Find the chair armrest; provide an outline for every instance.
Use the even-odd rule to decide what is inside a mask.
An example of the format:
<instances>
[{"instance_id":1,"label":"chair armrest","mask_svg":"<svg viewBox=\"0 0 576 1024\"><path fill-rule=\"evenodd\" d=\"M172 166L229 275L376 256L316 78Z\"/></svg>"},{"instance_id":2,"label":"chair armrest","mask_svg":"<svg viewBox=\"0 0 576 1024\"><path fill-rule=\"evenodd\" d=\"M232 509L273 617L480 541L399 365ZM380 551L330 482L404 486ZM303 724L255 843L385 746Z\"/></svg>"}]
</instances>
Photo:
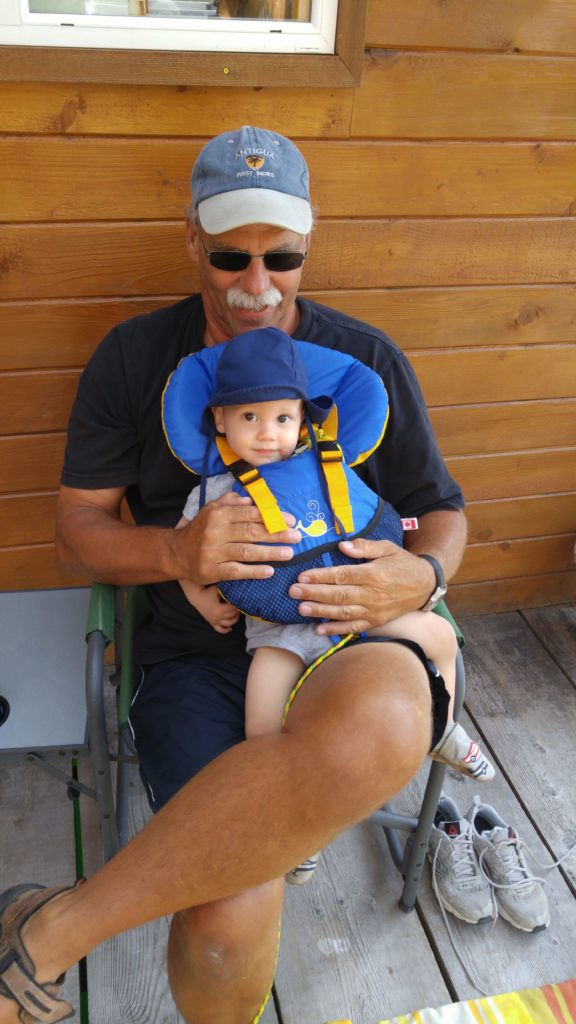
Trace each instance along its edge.
<instances>
[{"instance_id":1,"label":"chair armrest","mask_svg":"<svg viewBox=\"0 0 576 1024\"><path fill-rule=\"evenodd\" d=\"M93 583L91 588L91 592L85 634L87 639L92 632L99 631L103 634L107 645L114 641L115 629L116 586L108 584Z\"/></svg>"}]
</instances>

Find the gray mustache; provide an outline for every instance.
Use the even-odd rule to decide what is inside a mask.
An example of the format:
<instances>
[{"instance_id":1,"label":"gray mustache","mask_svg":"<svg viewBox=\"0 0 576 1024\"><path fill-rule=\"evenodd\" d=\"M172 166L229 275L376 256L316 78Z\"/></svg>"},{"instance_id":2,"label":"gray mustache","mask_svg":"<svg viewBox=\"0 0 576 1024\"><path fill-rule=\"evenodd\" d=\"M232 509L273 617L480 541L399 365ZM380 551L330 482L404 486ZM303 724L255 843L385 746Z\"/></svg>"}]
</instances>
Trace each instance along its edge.
<instances>
[{"instance_id":1,"label":"gray mustache","mask_svg":"<svg viewBox=\"0 0 576 1024\"><path fill-rule=\"evenodd\" d=\"M271 287L267 289L258 296L254 296L247 293L237 287L231 287L226 293L226 299L230 308L241 308L247 311L257 312L267 307L275 307L282 301L282 296L278 289Z\"/></svg>"}]
</instances>

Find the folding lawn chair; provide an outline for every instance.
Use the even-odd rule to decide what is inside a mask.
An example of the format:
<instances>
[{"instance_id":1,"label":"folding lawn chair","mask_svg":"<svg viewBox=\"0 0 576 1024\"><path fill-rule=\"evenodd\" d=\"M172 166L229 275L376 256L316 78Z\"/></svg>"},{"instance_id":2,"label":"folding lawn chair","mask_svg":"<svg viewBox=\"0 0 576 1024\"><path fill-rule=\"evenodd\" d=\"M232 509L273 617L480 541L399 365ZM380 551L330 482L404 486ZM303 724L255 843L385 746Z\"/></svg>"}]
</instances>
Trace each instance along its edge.
<instances>
[{"instance_id":1,"label":"folding lawn chair","mask_svg":"<svg viewBox=\"0 0 576 1024\"><path fill-rule=\"evenodd\" d=\"M88 645L86 680L88 711L92 756L99 766L97 770L97 785L111 792L110 759L118 760L116 810L115 819L108 822L107 839L103 844L105 859L109 859L127 841L128 805L127 765L135 759L128 719L129 707L135 687L135 667L132 644L135 626L146 613L147 602L144 591L138 587L130 587L123 591L111 585L93 584L86 634ZM414 909L435 814L446 772L446 766L437 762L431 762L419 816L413 816L397 813L391 804L386 804L372 815L371 820L384 828L394 863L405 879L399 905L406 913ZM104 650L113 641L116 645L117 670L113 678L117 686L118 726L118 744L116 752L110 756L103 708L105 679ZM456 674L455 721L459 718L463 702L465 684L464 667L461 652L463 636L443 601L434 610L452 624L458 639ZM401 832L409 834L404 842L400 836Z\"/></svg>"}]
</instances>

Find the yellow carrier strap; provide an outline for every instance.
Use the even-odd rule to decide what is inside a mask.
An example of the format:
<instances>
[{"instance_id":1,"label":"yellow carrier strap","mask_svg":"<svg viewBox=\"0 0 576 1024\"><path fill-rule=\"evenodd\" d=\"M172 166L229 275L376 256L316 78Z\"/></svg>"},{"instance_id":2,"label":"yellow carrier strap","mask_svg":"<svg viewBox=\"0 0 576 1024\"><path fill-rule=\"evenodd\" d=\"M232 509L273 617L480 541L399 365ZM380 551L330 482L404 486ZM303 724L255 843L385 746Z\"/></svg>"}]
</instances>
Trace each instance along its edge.
<instances>
[{"instance_id":1,"label":"yellow carrier strap","mask_svg":"<svg viewBox=\"0 0 576 1024\"><path fill-rule=\"evenodd\" d=\"M347 534L354 532L354 526L352 510L349 495L348 484L343 466L343 456L341 448L335 441L319 440L317 444L318 453L328 488L331 508L337 520L336 525L337 532L339 532L338 521Z\"/></svg>"},{"instance_id":2,"label":"yellow carrier strap","mask_svg":"<svg viewBox=\"0 0 576 1024\"><path fill-rule=\"evenodd\" d=\"M216 438L216 444L224 464L248 493L257 507L268 532L273 533L281 532L287 529L287 524L275 498L266 482L260 475L258 469L240 460L230 446L226 438L219 435Z\"/></svg>"}]
</instances>

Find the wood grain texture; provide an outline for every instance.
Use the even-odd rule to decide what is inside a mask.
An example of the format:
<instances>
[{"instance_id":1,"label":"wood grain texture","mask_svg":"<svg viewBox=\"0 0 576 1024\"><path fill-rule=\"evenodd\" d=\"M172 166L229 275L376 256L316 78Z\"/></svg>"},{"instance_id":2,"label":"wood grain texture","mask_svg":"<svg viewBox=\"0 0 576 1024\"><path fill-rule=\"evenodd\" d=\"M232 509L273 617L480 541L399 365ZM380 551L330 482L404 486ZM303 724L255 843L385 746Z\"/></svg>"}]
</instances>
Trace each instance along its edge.
<instances>
[{"instance_id":1,"label":"wood grain texture","mask_svg":"<svg viewBox=\"0 0 576 1024\"><path fill-rule=\"evenodd\" d=\"M400 347L410 351L419 351L428 349L540 344L576 341L576 286L564 285L410 288L388 288L328 291L303 291L303 295L363 320L388 333ZM0 369L11 370L37 368L82 366L106 332L115 325L135 315L148 312L185 296L174 295L127 298L28 300L1 303Z\"/></svg>"},{"instance_id":2,"label":"wood grain texture","mask_svg":"<svg viewBox=\"0 0 576 1024\"><path fill-rule=\"evenodd\" d=\"M543 575L549 572L569 572L573 567L573 549L576 538L574 527L569 533L548 537L536 537L468 545L460 568L454 579L454 583L468 583L476 581L506 579L518 576L522 577Z\"/></svg>"},{"instance_id":3,"label":"wood grain texture","mask_svg":"<svg viewBox=\"0 0 576 1024\"><path fill-rule=\"evenodd\" d=\"M576 687L576 608L567 606L553 608L529 609L522 613L523 617L551 657L571 681L572 685Z\"/></svg>"},{"instance_id":4,"label":"wood grain texture","mask_svg":"<svg viewBox=\"0 0 576 1024\"><path fill-rule=\"evenodd\" d=\"M413 0L408 4L403 0L369 0L366 31L366 46L408 48L417 47L436 49L465 49L494 51L504 53L523 52L576 55L576 11L573 4L564 0L497 0L483 0L481 6L473 0L457 0L450 3L439 3L435 0Z\"/></svg>"},{"instance_id":5,"label":"wood grain texture","mask_svg":"<svg viewBox=\"0 0 576 1024\"><path fill-rule=\"evenodd\" d=\"M457 355L438 352L411 354L410 359L421 383L428 406L480 403L531 401L537 399L572 398L576 393L576 345L549 346L512 347L476 350L460 350Z\"/></svg>"},{"instance_id":6,"label":"wood grain texture","mask_svg":"<svg viewBox=\"0 0 576 1024\"><path fill-rule=\"evenodd\" d=\"M291 137L348 137L353 98L352 90L306 89L306 103L294 103L294 90L289 88L201 88L183 85L169 86L108 85L86 84L80 74L76 83L30 82L4 82L0 91L0 121L5 132L51 135L78 135L177 136L207 139L221 132L231 130L247 122L259 125L281 125L284 133Z\"/></svg>"},{"instance_id":7,"label":"wood grain texture","mask_svg":"<svg viewBox=\"0 0 576 1024\"><path fill-rule=\"evenodd\" d=\"M555 449L523 451L510 453L447 458L448 467L461 486L469 501L516 497L554 493L565 493L567 488L576 477L576 450L573 446Z\"/></svg>"},{"instance_id":8,"label":"wood grain texture","mask_svg":"<svg viewBox=\"0 0 576 1024\"><path fill-rule=\"evenodd\" d=\"M456 617L469 614L479 614L498 613L526 608L533 608L561 603L573 603L576 599L576 571L561 573L547 573L540 575L470 584L450 585L450 609Z\"/></svg>"},{"instance_id":9,"label":"wood grain texture","mask_svg":"<svg viewBox=\"0 0 576 1024\"><path fill-rule=\"evenodd\" d=\"M556 401L552 400L539 402L533 401L462 406L432 408L430 412L431 420L442 451L445 456L513 451L571 445L575 438L576 403L572 399ZM568 479L565 486L571 486Z\"/></svg>"},{"instance_id":10,"label":"wood grain texture","mask_svg":"<svg viewBox=\"0 0 576 1024\"><path fill-rule=\"evenodd\" d=\"M320 222L311 255L304 272L303 285L307 290L366 287L502 284L571 283L576 252L576 218L522 218L514 219L487 219L351 221L333 220ZM183 224L157 223L72 224L15 226L0 226L0 247L4 253L0 286L0 299L153 295L186 293L196 288L197 278L185 250Z\"/></svg>"},{"instance_id":11,"label":"wood grain texture","mask_svg":"<svg viewBox=\"0 0 576 1024\"><path fill-rule=\"evenodd\" d=\"M346 217L571 215L575 208L576 143L543 143L443 142L339 141L325 140L303 140L300 145L310 169L313 196L322 217ZM181 218L190 199L189 182L191 169L204 139L110 138L104 146L99 138L49 136L0 137L0 219L5 222L152 219ZM350 188L350 180L370 186Z\"/></svg>"},{"instance_id":12,"label":"wood grain texture","mask_svg":"<svg viewBox=\"0 0 576 1024\"><path fill-rule=\"evenodd\" d=\"M0 493L12 493L55 489L58 485L64 456L65 438L63 434L40 435L0 437Z\"/></svg>"},{"instance_id":13,"label":"wood grain texture","mask_svg":"<svg viewBox=\"0 0 576 1024\"><path fill-rule=\"evenodd\" d=\"M570 680L547 656L542 646L520 615L500 615L466 619L467 653L467 703L471 706L511 782L517 789L535 824L557 857L576 843L576 825L574 819L573 781L576 764L576 748L571 738L576 726L576 694ZM572 857L564 863L563 872L576 884L576 866ZM530 761L520 755L518 736L534 751ZM559 873L548 874L547 895ZM554 916L558 927L559 908L555 907Z\"/></svg>"},{"instance_id":14,"label":"wood grain texture","mask_svg":"<svg viewBox=\"0 0 576 1024\"><path fill-rule=\"evenodd\" d=\"M397 907L400 879L375 828L367 821L344 833L324 851L314 879L301 890L286 892L283 934L276 986L284 1024L298 1024L346 1019L356 1022L374 1022L391 1013L406 1012L427 1003L439 1004L448 1001L447 989L434 960L430 959L427 943L417 914L401 915ZM413 971L414 958L418 963L418 972Z\"/></svg>"},{"instance_id":15,"label":"wood grain texture","mask_svg":"<svg viewBox=\"0 0 576 1024\"><path fill-rule=\"evenodd\" d=\"M23 590L46 589L89 585L90 580L65 571L58 562L53 544L36 544L17 547L0 547L0 574L3 589L19 591Z\"/></svg>"},{"instance_id":16,"label":"wood grain texture","mask_svg":"<svg viewBox=\"0 0 576 1024\"><path fill-rule=\"evenodd\" d=\"M77 386L80 371L38 371L34 372L0 374L0 434L21 434L46 432L65 429Z\"/></svg>"},{"instance_id":17,"label":"wood grain texture","mask_svg":"<svg viewBox=\"0 0 576 1024\"><path fill-rule=\"evenodd\" d=\"M52 543L54 536L54 519L57 495L53 492L44 492L37 494L0 495L0 547L21 546L44 542Z\"/></svg>"},{"instance_id":18,"label":"wood grain texture","mask_svg":"<svg viewBox=\"0 0 576 1024\"><path fill-rule=\"evenodd\" d=\"M562 494L522 497L492 501L480 501L467 503L466 512L469 534L469 543L482 543L532 537L541 537L553 535L568 534L574 530L576 522L576 492Z\"/></svg>"},{"instance_id":19,"label":"wood grain texture","mask_svg":"<svg viewBox=\"0 0 576 1024\"><path fill-rule=\"evenodd\" d=\"M570 58L538 57L473 53L398 51L394 49L374 49L367 54L362 88L356 96L352 122L352 136L385 138L516 139L546 139L567 140L576 138L576 123L573 115L576 93L576 62Z\"/></svg>"}]
</instances>

